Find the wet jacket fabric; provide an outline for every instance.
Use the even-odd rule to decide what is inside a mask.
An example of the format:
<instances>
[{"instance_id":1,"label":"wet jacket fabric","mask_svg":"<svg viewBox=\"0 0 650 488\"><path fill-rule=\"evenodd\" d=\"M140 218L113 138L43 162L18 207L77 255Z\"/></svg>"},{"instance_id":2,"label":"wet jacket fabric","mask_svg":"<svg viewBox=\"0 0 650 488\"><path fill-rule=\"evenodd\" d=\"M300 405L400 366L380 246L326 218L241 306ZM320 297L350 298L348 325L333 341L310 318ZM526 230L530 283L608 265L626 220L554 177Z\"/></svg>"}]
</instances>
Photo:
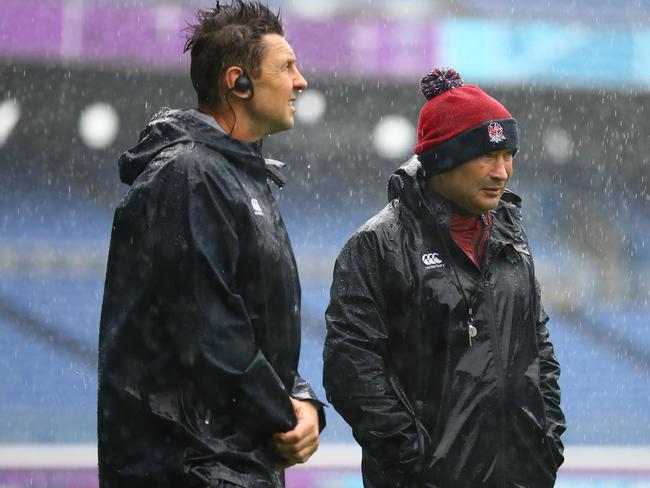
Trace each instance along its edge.
<instances>
[{"instance_id":1,"label":"wet jacket fabric","mask_svg":"<svg viewBox=\"0 0 650 488\"><path fill-rule=\"evenodd\" d=\"M142 133L138 144L119 159L120 177L131 188L115 212L106 278L99 337L99 367L98 424L100 483L101 488L184 488L216 486L225 481L241 487L284 487L284 474L273 469L274 459L268 443L272 434L291 430L297 423L289 397L316 400L313 391L297 372L300 344L300 284L288 236L267 181L267 171L259 144L236 141L192 115L192 111L164 110L157 114Z\"/></svg>"},{"instance_id":2,"label":"wet jacket fabric","mask_svg":"<svg viewBox=\"0 0 650 488\"><path fill-rule=\"evenodd\" d=\"M329 400L349 424L363 451L362 464L364 487L461 488L552 487L564 455L560 435L565 429L565 419L560 408L559 369L546 325L548 318L542 307L532 258L521 222L520 199L508 191L495 210L480 271L449 236L450 204L425 190L419 161L411 159L390 178L388 205L365 224L347 242L336 262L329 306L326 313L327 333L324 351L324 384ZM469 345L468 312L449 259L454 262L462 286L472 306L477 334ZM441 239L445 240L451 257L446 252Z\"/></svg>"}]
</instances>

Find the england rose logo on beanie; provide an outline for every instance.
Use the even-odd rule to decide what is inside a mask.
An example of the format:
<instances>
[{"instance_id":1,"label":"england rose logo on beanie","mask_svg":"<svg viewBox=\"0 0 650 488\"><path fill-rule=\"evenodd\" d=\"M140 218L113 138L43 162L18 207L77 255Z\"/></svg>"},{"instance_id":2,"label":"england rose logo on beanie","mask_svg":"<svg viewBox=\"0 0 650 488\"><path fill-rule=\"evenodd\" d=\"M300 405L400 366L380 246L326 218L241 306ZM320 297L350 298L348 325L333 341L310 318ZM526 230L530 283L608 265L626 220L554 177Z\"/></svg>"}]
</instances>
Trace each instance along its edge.
<instances>
[{"instance_id":1,"label":"england rose logo on beanie","mask_svg":"<svg viewBox=\"0 0 650 488\"><path fill-rule=\"evenodd\" d=\"M502 126L497 122L491 122L488 126L488 132L489 138L492 143L498 143L503 141L507 138L504 135Z\"/></svg>"}]
</instances>

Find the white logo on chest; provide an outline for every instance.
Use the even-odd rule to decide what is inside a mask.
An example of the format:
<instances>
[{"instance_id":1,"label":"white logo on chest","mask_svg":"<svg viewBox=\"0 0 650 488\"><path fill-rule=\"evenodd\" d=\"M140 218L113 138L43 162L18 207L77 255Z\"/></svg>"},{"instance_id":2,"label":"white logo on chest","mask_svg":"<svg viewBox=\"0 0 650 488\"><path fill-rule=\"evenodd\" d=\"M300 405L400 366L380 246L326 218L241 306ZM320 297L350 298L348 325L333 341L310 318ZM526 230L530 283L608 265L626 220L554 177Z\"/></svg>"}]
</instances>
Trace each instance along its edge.
<instances>
[{"instance_id":1,"label":"white logo on chest","mask_svg":"<svg viewBox=\"0 0 650 488\"><path fill-rule=\"evenodd\" d=\"M443 267L444 265L442 261L439 257L439 253L427 253L422 255L422 261L425 266L425 269L433 269Z\"/></svg>"},{"instance_id":2,"label":"white logo on chest","mask_svg":"<svg viewBox=\"0 0 650 488\"><path fill-rule=\"evenodd\" d=\"M263 216L264 215L261 207L257 199L252 197L251 201L251 205L253 209L255 215Z\"/></svg>"}]
</instances>

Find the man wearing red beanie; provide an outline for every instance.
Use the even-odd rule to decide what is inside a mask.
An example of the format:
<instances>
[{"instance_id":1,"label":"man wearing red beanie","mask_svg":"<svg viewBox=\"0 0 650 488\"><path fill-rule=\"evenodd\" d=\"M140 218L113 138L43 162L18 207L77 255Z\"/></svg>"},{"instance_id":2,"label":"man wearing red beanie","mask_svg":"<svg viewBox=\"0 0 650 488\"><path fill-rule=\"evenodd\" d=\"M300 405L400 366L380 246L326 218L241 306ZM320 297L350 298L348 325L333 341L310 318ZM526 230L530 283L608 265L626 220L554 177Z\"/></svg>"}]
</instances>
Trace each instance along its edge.
<instances>
[{"instance_id":1,"label":"man wearing red beanie","mask_svg":"<svg viewBox=\"0 0 650 488\"><path fill-rule=\"evenodd\" d=\"M519 145L517 123L505 107L476 86L466 85L454 70L436 70L422 79L421 89L427 100L421 111L415 155L393 174L389 182L389 204L350 237L336 262L329 306L326 313L327 335L324 351L324 384L330 401L348 423L363 450L362 466L364 487L461 488L552 488L564 454L560 437L567 426L560 405L559 366L550 341L530 250L522 224L520 198L506 189Z\"/></svg>"}]
</instances>

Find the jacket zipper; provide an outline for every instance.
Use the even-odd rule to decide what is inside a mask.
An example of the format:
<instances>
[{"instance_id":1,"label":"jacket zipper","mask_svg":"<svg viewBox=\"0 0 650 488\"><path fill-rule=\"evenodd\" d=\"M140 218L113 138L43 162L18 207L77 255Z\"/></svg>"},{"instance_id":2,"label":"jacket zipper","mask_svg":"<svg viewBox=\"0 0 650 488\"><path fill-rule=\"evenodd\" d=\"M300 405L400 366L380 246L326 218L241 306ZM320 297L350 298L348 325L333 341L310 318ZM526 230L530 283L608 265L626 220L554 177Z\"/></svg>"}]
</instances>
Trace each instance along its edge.
<instances>
[{"instance_id":1,"label":"jacket zipper","mask_svg":"<svg viewBox=\"0 0 650 488\"><path fill-rule=\"evenodd\" d=\"M480 217L482 224L480 233L474 247L474 255L476 262L480 269L481 265L480 248L484 243L484 239L488 223L487 219L483 213Z\"/></svg>"},{"instance_id":2,"label":"jacket zipper","mask_svg":"<svg viewBox=\"0 0 650 488\"><path fill-rule=\"evenodd\" d=\"M483 274L482 272L483 284L486 289L486 293L490 308L489 322L495 348L496 360L497 364L496 366L498 378L500 395L500 421L502 427L499 430L500 444L499 449L501 453L498 471L499 475L499 486L505 486L505 467L506 463L505 456L505 430L506 426L505 417L505 383L503 367L502 355L499 342L499 337L494 318L494 306L491 293L488 272L487 274L487 266Z\"/></svg>"}]
</instances>

